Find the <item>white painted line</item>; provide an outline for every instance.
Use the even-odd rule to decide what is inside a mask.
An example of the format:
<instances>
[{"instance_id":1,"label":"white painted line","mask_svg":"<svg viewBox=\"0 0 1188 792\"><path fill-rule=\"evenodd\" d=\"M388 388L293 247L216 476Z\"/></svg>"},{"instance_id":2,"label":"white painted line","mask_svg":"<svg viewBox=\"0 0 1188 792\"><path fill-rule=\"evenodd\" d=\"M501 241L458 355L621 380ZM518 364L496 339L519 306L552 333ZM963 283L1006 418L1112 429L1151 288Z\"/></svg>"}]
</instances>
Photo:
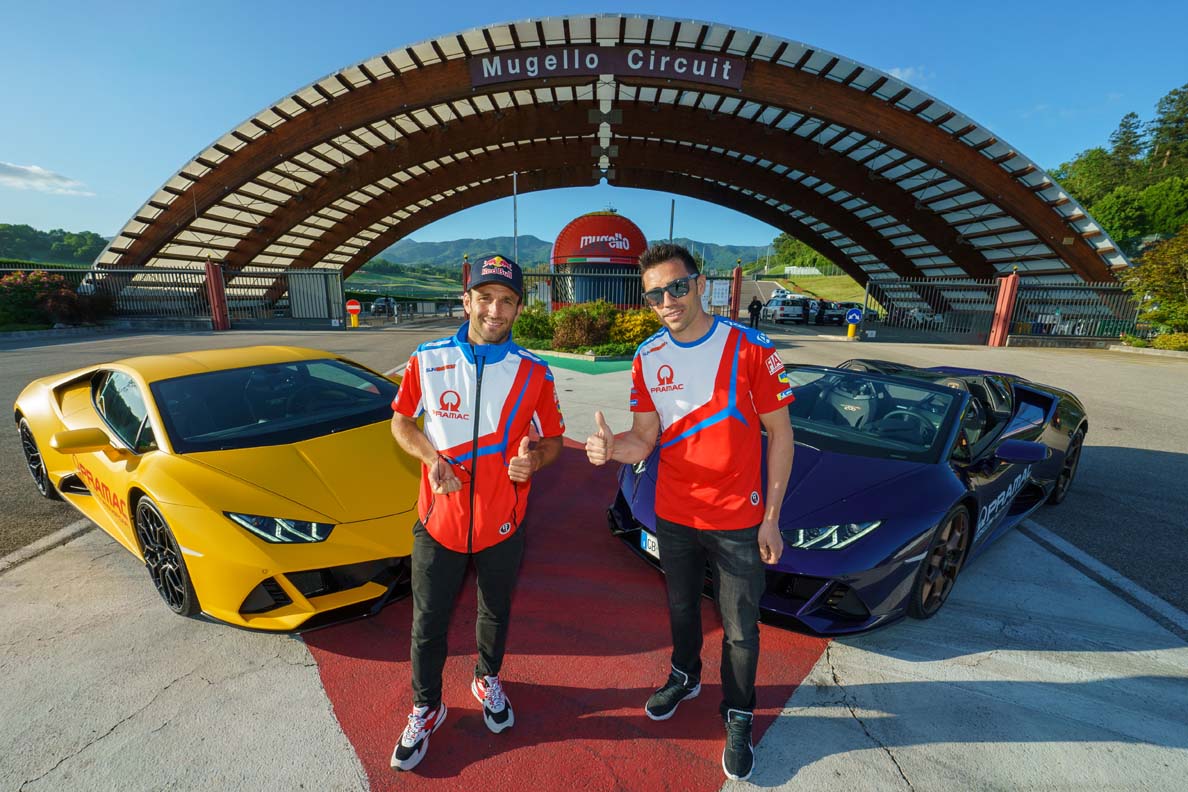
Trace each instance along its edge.
<instances>
[{"instance_id":1,"label":"white painted line","mask_svg":"<svg viewBox=\"0 0 1188 792\"><path fill-rule=\"evenodd\" d=\"M397 374L402 374L407 367L407 363L401 365L389 370L383 373L385 376L390 377Z\"/></svg>"},{"instance_id":2,"label":"white painted line","mask_svg":"<svg viewBox=\"0 0 1188 792\"><path fill-rule=\"evenodd\" d=\"M0 575L17 566L50 550L62 545L95 528L95 524L88 519L83 518L55 532L9 554L0 559Z\"/></svg>"},{"instance_id":3,"label":"white painted line","mask_svg":"<svg viewBox=\"0 0 1188 792\"><path fill-rule=\"evenodd\" d=\"M1060 553L1086 568L1132 599L1177 627L1184 633L1188 633L1188 615L1182 611L1073 545L1031 519L1026 519L1021 525Z\"/></svg>"}]
</instances>

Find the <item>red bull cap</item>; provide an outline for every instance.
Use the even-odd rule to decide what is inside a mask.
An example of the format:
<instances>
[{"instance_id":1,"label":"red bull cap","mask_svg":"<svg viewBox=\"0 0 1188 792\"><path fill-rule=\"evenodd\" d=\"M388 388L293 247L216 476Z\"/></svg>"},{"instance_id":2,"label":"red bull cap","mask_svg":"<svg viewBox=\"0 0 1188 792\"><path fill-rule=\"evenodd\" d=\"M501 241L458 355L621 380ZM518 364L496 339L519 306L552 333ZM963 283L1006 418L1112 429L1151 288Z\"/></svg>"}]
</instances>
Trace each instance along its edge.
<instances>
[{"instance_id":1,"label":"red bull cap","mask_svg":"<svg viewBox=\"0 0 1188 792\"><path fill-rule=\"evenodd\" d=\"M476 264L471 274L471 278L467 288L472 289L482 285L494 283L505 286L513 290L519 296L523 297L523 278L521 269L513 260L500 255L495 255Z\"/></svg>"}]
</instances>

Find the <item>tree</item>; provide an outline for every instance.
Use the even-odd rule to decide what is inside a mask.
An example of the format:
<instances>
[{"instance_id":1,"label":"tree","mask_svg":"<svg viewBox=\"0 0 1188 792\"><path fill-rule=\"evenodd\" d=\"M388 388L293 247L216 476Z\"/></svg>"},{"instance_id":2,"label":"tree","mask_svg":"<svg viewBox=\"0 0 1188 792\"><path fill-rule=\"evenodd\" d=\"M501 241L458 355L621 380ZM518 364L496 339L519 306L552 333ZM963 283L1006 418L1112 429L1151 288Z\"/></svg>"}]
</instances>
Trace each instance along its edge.
<instances>
[{"instance_id":1,"label":"tree","mask_svg":"<svg viewBox=\"0 0 1188 792\"><path fill-rule=\"evenodd\" d=\"M1120 169L1111 154L1101 147L1095 147L1080 153L1070 162L1061 164L1052 174L1070 194L1086 206L1094 204L1119 185L1118 174Z\"/></svg>"},{"instance_id":2,"label":"tree","mask_svg":"<svg viewBox=\"0 0 1188 792\"><path fill-rule=\"evenodd\" d=\"M1145 147L1145 138L1141 121L1136 113L1131 112L1122 117L1118 127L1110 136L1110 153L1119 177L1123 183L1129 183L1138 166Z\"/></svg>"},{"instance_id":3,"label":"tree","mask_svg":"<svg viewBox=\"0 0 1188 792\"><path fill-rule=\"evenodd\" d=\"M1139 239L1147 232L1148 220L1139 191L1130 186L1121 186L1116 188L1091 207L1091 214L1116 241L1122 242Z\"/></svg>"},{"instance_id":4,"label":"tree","mask_svg":"<svg viewBox=\"0 0 1188 792\"><path fill-rule=\"evenodd\" d=\"M1188 84L1172 90L1157 103L1155 119L1149 125L1151 148L1149 159L1151 169L1161 178L1174 175L1188 176Z\"/></svg>"},{"instance_id":5,"label":"tree","mask_svg":"<svg viewBox=\"0 0 1188 792\"><path fill-rule=\"evenodd\" d=\"M1135 296L1140 305L1140 319L1163 327L1167 332L1188 332L1188 224L1173 237L1157 244L1144 253L1137 265L1124 271L1120 276L1125 288Z\"/></svg>"},{"instance_id":6,"label":"tree","mask_svg":"<svg viewBox=\"0 0 1188 792\"><path fill-rule=\"evenodd\" d=\"M1179 177L1171 177L1158 182L1144 189L1139 197L1147 223L1147 233L1171 236L1188 222L1188 179Z\"/></svg>"}]
</instances>

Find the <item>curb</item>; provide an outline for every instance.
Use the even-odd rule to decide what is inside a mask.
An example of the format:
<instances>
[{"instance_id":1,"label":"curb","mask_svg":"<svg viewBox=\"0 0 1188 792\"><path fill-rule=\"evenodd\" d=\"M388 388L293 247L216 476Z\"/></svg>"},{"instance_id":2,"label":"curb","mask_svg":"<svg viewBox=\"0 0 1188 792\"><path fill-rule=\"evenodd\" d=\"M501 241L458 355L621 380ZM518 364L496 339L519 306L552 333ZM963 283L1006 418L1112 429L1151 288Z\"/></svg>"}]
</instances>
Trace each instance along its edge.
<instances>
[{"instance_id":1,"label":"curb","mask_svg":"<svg viewBox=\"0 0 1188 792\"><path fill-rule=\"evenodd\" d=\"M634 356L609 356L562 352L551 350L541 350L529 348L529 351L539 355L551 356L578 360L582 360L588 362L599 362L622 361L632 360Z\"/></svg>"},{"instance_id":2,"label":"curb","mask_svg":"<svg viewBox=\"0 0 1188 792\"><path fill-rule=\"evenodd\" d=\"M1188 352L1182 351L1154 349L1133 347L1124 345L1115 344L1107 347L1108 351L1148 355L1171 357L1184 359L1188 359Z\"/></svg>"},{"instance_id":3,"label":"curb","mask_svg":"<svg viewBox=\"0 0 1188 792\"><path fill-rule=\"evenodd\" d=\"M0 575L36 557L65 544L95 528L95 524L88 519L83 518L55 532L9 554L0 559Z\"/></svg>"}]
</instances>

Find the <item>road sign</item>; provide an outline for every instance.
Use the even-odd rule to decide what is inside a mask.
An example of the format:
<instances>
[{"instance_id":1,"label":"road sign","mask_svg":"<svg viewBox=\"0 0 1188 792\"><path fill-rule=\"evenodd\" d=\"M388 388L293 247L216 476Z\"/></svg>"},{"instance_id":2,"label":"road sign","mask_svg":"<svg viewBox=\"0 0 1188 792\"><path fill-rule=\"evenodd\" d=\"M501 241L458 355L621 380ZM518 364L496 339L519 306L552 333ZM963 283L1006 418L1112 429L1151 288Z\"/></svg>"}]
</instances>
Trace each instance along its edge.
<instances>
[{"instance_id":1,"label":"road sign","mask_svg":"<svg viewBox=\"0 0 1188 792\"><path fill-rule=\"evenodd\" d=\"M358 315L361 311L361 305L359 301L354 299L349 299L346 303L345 307L347 312L352 315Z\"/></svg>"},{"instance_id":2,"label":"road sign","mask_svg":"<svg viewBox=\"0 0 1188 792\"><path fill-rule=\"evenodd\" d=\"M846 322L851 325L856 325L861 323L862 319L862 310L857 308L852 308L847 311L845 318Z\"/></svg>"}]
</instances>

